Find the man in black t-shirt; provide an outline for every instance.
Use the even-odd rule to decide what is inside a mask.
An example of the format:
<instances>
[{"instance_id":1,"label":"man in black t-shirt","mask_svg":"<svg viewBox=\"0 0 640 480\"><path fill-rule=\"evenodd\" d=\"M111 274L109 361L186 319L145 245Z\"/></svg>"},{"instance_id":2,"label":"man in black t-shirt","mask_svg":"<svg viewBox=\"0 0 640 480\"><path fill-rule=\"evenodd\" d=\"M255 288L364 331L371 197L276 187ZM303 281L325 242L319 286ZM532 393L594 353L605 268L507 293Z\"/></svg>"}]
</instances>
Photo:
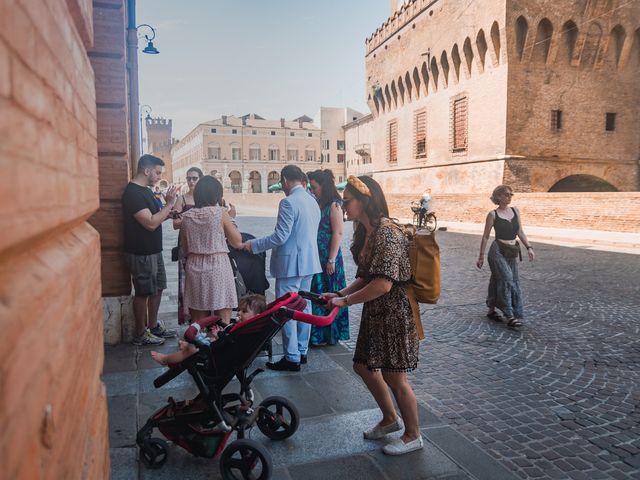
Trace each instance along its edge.
<instances>
[{"instance_id":1,"label":"man in black t-shirt","mask_svg":"<svg viewBox=\"0 0 640 480\"><path fill-rule=\"evenodd\" d=\"M167 331L157 320L162 291L166 288L166 276L162 254L162 222L168 218L177 198L177 187L171 186L165 195L166 205L160 208L151 189L161 178L164 162L159 158L147 154L139 158L136 175L126 187L122 197L124 228L124 247L125 257L134 285L134 294L133 305L135 321L135 329L133 343L137 345L158 345L164 343L164 338L175 336L175 332Z\"/></svg>"}]
</instances>

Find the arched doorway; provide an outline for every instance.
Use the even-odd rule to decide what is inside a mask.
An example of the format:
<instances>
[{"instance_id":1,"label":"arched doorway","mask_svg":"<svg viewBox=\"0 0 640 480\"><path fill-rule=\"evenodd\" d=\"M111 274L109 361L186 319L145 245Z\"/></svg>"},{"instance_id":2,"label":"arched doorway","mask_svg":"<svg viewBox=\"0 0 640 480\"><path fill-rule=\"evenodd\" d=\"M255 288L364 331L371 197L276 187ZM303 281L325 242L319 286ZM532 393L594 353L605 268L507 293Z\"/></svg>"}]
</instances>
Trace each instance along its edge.
<instances>
[{"instance_id":1,"label":"arched doorway","mask_svg":"<svg viewBox=\"0 0 640 480\"><path fill-rule=\"evenodd\" d=\"M233 193L242 193L242 177L240 173L240 172L234 170L229 173L229 177L231 182L231 188Z\"/></svg>"},{"instance_id":2,"label":"arched doorway","mask_svg":"<svg viewBox=\"0 0 640 480\"><path fill-rule=\"evenodd\" d=\"M268 175L268 187L277 183L279 183L280 179L280 175L279 172L274 171L270 171Z\"/></svg>"},{"instance_id":3,"label":"arched doorway","mask_svg":"<svg viewBox=\"0 0 640 480\"><path fill-rule=\"evenodd\" d=\"M590 175L579 174L577 175L572 175L564 178L555 183L549 190L549 192L616 192L618 189L606 181L598 177Z\"/></svg>"},{"instance_id":4,"label":"arched doorway","mask_svg":"<svg viewBox=\"0 0 640 480\"><path fill-rule=\"evenodd\" d=\"M249 176L250 188L252 193L262 193L261 184L261 174L257 171L251 171Z\"/></svg>"}]
</instances>

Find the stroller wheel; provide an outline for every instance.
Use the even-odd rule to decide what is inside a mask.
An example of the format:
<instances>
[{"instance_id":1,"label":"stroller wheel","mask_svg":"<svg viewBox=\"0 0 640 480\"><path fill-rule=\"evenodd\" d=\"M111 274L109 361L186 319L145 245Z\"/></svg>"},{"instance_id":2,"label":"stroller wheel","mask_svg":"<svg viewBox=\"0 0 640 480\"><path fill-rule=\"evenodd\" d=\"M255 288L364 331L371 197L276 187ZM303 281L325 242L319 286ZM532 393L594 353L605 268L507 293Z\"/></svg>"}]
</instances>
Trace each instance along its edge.
<instances>
[{"instance_id":1,"label":"stroller wheel","mask_svg":"<svg viewBox=\"0 0 640 480\"><path fill-rule=\"evenodd\" d=\"M144 441L140 451L140 458L147 467L151 469L157 469L163 466L168 457L168 445L164 440L157 438L151 438Z\"/></svg>"},{"instance_id":2,"label":"stroller wheel","mask_svg":"<svg viewBox=\"0 0 640 480\"><path fill-rule=\"evenodd\" d=\"M298 427L299 423L299 414L295 406L288 399L278 396L273 396L265 399L260 405L260 409L257 424L261 432L270 439L277 440L285 439L294 434Z\"/></svg>"},{"instance_id":3,"label":"stroller wheel","mask_svg":"<svg viewBox=\"0 0 640 480\"><path fill-rule=\"evenodd\" d=\"M258 480L265 480L270 478L272 473L272 462L270 454L263 445L254 440L248 439L240 439L231 443L222 453L220 460L220 471L224 480L245 480L249 479Z\"/></svg>"}]
</instances>

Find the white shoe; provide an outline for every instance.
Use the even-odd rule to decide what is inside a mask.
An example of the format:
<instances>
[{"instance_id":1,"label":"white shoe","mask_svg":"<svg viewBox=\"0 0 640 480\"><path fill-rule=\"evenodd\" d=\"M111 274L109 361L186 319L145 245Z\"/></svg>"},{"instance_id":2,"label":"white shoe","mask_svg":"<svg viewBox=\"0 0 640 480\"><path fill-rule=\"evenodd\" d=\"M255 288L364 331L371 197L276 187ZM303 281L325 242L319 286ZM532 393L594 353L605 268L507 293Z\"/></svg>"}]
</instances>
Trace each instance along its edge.
<instances>
[{"instance_id":1,"label":"white shoe","mask_svg":"<svg viewBox=\"0 0 640 480\"><path fill-rule=\"evenodd\" d=\"M421 449L424 447L422 436L419 436L418 438L408 443L403 442L401 438L399 438L388 444L383 447L383 453L394 456L401 455L414 451Z\"/></svg>"},{"instance_id":2,"label":"white shoe","mask_svg":"<svg viewBox=\"0 0 640 480\"><path fill-rule=\"evenodd\" d=\"M376 440L382 438L388 434L396 432L403 429L404 425L402 419L398 416L394 422L388 425L384 426L377 425L363 433L364 438L370 440Z\"/></svg>"}]
</instances>

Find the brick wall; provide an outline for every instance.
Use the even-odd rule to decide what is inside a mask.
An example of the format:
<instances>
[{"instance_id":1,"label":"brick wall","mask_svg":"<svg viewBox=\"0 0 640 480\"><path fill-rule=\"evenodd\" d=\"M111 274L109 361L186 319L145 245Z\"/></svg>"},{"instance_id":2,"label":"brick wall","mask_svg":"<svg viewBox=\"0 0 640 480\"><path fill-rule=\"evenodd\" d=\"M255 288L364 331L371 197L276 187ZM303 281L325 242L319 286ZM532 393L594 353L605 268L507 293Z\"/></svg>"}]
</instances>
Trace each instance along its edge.
<instances>
[{"instance_id":1,"label":"brick wall","mask_svg":"<svg viewBox=\"0 0 640 480\"><path fill-rule=\"evenodd\" d=\"M121 195L129 180L131 167L129 142L128 81L126 66L126 12L124 0L93 1L93 14L95 29L95 38L93 46L89 52L89 57L96 74L95 85L97 108L97 138L98 152L100 208L89 222L100 232L102 263L102 294L107 297L112 296L129 295L131 291L131 282L124 260L122 249L123 244Z\"/></svg>"},{"instance_id":2,"label":"brick wall","mask_svg":"<svg viewBox=\"0 0 640 480\"><path fill-rule=\"evenodd\" d=\"M525 225L556 228L583 229L623 232L637 232L640 224L640 192L594 193L596 192L578 193L516 193L512 204L519 208L523 216ZM439 220L446 221L483 223L488 211L497 207L489 200L490 193L485 194L448 194L434 195L434 209ZM392 194L387 196L392 216L409 219L412 215L410 208L411 201L419 200L420 194Z\"/></svg>"},{"instance_id":3,"label":"brick wall","mask_svg":"<svg viewBox=\"0 0 640 480\"><path fill-rule=\"evenodd\" d=\"M640 223L640 192L627 192L605 193L587 192L589 193L516 193L513 204L519 208L525 220L525 225L556 228L583 229L623 232L638 232ZM497 207L489 200L490 192L485 194L435 194L433 203L438 219L444 221L478 223L484 222L488 211ZM277 208L279 201L283 198L283 194L226 194L224 199L238 206L269 208ZM419 200L421 193L413 194L386 194L392 217L410 219L413 215L410 209L411 202Z\"/></svg>"},{"instance_id":4,"label":"brick wall","mask_svg":"<svg viewBox=\"0 0 640 480\"><path fill-rule=\"evenodd\" d=\"M13 479L108 479L109 467L105 390L100 378L103 360L100 290L100 241L98 233L85 221L98 207L98 168L96 148L96 103L93 72L86 53L93 36L92 7L90 0L37 0L0 3L0 184L5 211L0 218L0 329L3 339L0 362L0 478Z\"/></svg>"}]
</instances>

